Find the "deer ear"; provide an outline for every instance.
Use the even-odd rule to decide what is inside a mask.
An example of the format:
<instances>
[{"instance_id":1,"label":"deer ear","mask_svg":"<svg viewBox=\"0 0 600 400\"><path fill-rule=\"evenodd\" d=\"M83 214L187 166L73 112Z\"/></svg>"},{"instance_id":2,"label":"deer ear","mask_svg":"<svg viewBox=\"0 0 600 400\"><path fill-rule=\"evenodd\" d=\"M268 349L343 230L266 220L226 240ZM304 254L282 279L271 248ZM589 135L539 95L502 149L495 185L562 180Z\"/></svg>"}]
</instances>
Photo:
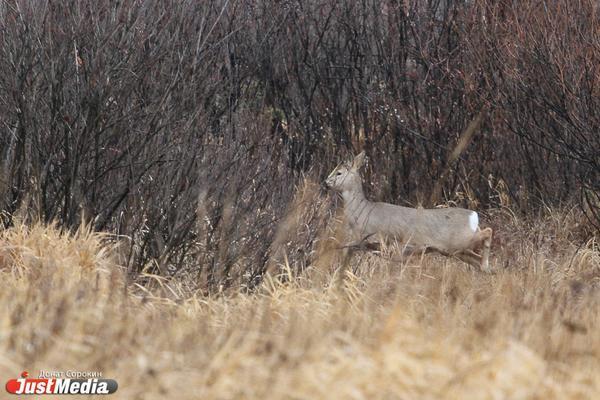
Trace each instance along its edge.
<instances>
[{"instance_id":1,"label":"deer ear","mask_svg":"<svg viewBox=\"0 0 600 400\"><path fill-rule=\"evenodd\" d=\"M357 170L361 168L364 164L365 160L365 152L363 151L355 157L352 163L352 169Z\"/></svg>"}]
</instances>

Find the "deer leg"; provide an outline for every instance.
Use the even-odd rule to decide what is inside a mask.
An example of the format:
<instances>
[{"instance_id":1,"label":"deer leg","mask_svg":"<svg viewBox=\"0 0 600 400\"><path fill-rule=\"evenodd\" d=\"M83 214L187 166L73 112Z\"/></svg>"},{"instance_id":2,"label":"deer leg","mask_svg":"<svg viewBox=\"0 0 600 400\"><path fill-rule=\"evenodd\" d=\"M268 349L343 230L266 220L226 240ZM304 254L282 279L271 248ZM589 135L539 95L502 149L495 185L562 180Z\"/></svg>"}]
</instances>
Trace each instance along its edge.
<instances>
[{"instance_id":1,"label":"deer leg","mask_svg":"<svg viewBox=\"0 0 600 400\"><path fill-rule=\"evenodd\" d=\"M480 256L473 252L462 252L454 254L453 255L453 256L466 263L475 268L480 268L481 264L481 256Z\"/></svg>"},{"instance_id":2,"label":"deer leg","mask_svg":"<svg viewBox=\"0 0 600 400\"><path fill-rule=\"evenodd\" d=\"M483 241L483 247L481 261L481 270L490 273L491 269L489 265L489 257L493 232L492 228L487 228L483 230L482 229L481 233Z\"/></svg>"},{"instance_id":3,"label":"deer leg","mask_svg":"<svg viewBox=\"0 0 600 400\"><path fill-rule=\"evenodd\" d=\"M342 256L341 263L337 272L336 282L335 284L338 289L343 287L343 285L347 269L354 252L354 248L345 246L340 250L342 250L341 254Z\"/></svg>"},{"instance_id":4,"label":"deer leg","mask_svg":"<svg viewBox=\"0 0 600 400\"><path fill-rule=\"evenodd\" d=\"M366 238L361 240L350 243L342 247L346 251L350 251L348 250L355 251L359 250L368 251L381 251L381 244L377 242L368 242Z\"/></svg>"},{"instance_id":5,"label":"deer leg","mask_svg":"<svg viewBox=\"0 0 600 400\"><path fill-rule=\"evenodd\" d=\"M478 260L477 268L478 266L481 271L489 273L492 272L491 268L489 265L489 257L491 245L492 236L493 232L491 228L485 228L485 229L477 231L471 243L472 243L469 249L466 249L460 253L467 254L473 257ZM476 248L482 248L482 252L481 256L472 250Z\"/></svg>"},{"instance_id":6,"label":"deer leg","mask_svg":"<svg viewBox=\"0 0 600 400\"><path fill-rule=\"evenodd\" d=\"M434 248L427 248L426 252L434 251L444 256L451 258L453 257L462 261L471 266L475 268L480 268L481 264L481 256L470 250L458 252L448 252L440 249Z\"/></svg>"},{"instance_id":7,"label":"deer leg","mask_svg":"<svg viewBox=\"0 0 600 400\"><path fill-rule=\"evenodd\" d=\"M422 255L431 252L435 251L435 250L425 246L418 246L407 244L405 244L402 248L400 254L400 260L404 261L406 259L411 257L416 254L418 254Z\"/></svg>"},{"instance_id":8,"label":"deer leg","mask_svg":"<svg viewBox=\"0 0 600 400\"><path fill-rule=\"evenodd\" d=\"M379 251L379 243L368 242L369 238L374 234L370 234L357 240L356 233L351 231L346 237L346 242L347 244L341 247L342 253L342 258L338 278L338 285L342 284L347 270L351 260L355 252L360 250L365 251Z\"/></svg>"},{"instance_id":9,"label":"deer leg","mask_svg":"<svg viewBox=\"0 0 600 400\"><path fill-rule=\"evenodd\" d=\"M407 244L403 246L401 250L401 256L410 256L414 254L415 252L423 250L421 248Z\"/></svg>"},{"instance_id":10,"label":"deer leg","mask_svg":"<svg viewBox=\"0 0 600 400\"><path fill-rule=\"evenodd\" d=\"M429 251L434 251L446 257L451 258L453 257L458 259L470 265L475 267L479 267L479 264L476 259L472 255L463 253L464 252L450 252L440 249L434 248Z\"/></svg>"}]
</instances>

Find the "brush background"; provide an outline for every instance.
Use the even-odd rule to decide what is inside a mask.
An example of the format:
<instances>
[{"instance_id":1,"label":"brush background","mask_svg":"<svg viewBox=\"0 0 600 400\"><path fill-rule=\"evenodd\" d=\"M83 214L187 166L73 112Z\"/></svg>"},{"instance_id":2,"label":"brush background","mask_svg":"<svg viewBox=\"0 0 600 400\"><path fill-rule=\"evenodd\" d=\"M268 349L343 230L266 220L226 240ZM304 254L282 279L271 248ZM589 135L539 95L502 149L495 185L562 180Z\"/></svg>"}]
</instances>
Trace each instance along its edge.
<instances>
[{"instance_id":1,"label":"brush background","mask_svg":"<svg viewBox=\"0 0 600 400\"><path fill-rule=\"evenodd\" d=\"M595 1L520 4L506 1L282 1L140 2L11 0L0 3L2 31L0 38L0 206L5 227L12 224L14 215L74 229L84 220L97 229L128 237L130 245L126 262L132 277L145 270L165 276L187 273L202 274L201 288L214 293L222 287L256 287L268 267L279 221L285 219L303 177L321 182L338 162L365 149L370 161L364 171L368 195L377 200L412 206L458 205L482 211L509 205L518 216L535 213L545 206L578 205L596 229L599 225L600 73L600 12ZM319 224L308 224L307 245L315 241Z\"/></svg>"}]
</instances>

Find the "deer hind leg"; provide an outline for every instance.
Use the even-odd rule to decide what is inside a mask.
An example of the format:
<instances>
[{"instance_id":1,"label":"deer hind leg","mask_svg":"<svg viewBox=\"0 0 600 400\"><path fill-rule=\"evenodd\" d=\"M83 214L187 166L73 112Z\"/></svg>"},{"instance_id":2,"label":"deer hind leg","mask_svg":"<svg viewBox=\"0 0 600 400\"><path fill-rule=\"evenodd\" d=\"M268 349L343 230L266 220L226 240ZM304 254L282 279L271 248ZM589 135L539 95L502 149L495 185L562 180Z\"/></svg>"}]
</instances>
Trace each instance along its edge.
<instances>
[{"instance_id":1,"label":"deer hind leg","mask_svg":"<svg viewBox=\"0 0 600 400\"><path fill-rule=\"evenodd\" d=\"M400 250L399 257L392 258L392 260L404 263L411 259L414 256L418 256L423 257L423 255L432 252L436 250L425 246L412 245L409 243L405 243Z\"/></svg>"},{"instance_id":2,"label":"deer hind leg","mask_svg":"<svg viewBox=\"0 0 600 400\"><path fill-rule=\"evenodd\" d=\"M482 256L479 255L471 251L464 251L466 252L462 252L453 254L453 256L466 263L475 268L480 268L481 266Z\"/></svg>"},{"instance_id":3,"label":"deer hind leg","mask_svg":"<svg viewBox=\"0 0 600 400\"><path fill-rule=\"evenodd\" d=\"M489 265L489 258L493 233L492 229L488 227L482 230L477 233L477 240L476 238L477 245L481 244L482 248L482 253L481 257L480 266L481 270L488 273L492 271Z\"/></svg>"},{"instance_id":4,"label":"deer hind leg","mask_svg":"<svg viewBox=\"0 0 600 400\"><path fill-rule=\"evenodd\" d=\"M472 267L479 268L481 263L481 256L473 252L468 250L464 251L453 252L449 252L441 249L429 247L430 248L426 248L425 252L435 252L449 258L455 258L459 260L464 262Z\"/></svg>"},{"instance_id":5,"label":"deer hind leg","mask_svg":"<svg viewBox=\"0 0 600 400\"><path fill-rule=\"evenodd\" d=\"M482 231L485 232L486 237L484 241L484 244L482 258L482 268L484 268L484 270L491 271L490 267L489 266L489 258L490 252L493 233L493 231L491 228L487 228Z\"/></svg>"}]
</instances>

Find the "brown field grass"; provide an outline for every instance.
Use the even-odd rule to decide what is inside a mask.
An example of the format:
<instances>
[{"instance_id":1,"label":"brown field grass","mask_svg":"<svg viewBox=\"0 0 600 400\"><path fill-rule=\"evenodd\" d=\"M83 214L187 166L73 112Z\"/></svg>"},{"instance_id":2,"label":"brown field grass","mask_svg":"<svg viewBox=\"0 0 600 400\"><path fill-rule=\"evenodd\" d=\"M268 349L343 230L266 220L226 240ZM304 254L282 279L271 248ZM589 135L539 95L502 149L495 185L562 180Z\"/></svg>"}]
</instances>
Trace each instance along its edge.
<instances>
[{"instance_id":1,"label":"brown field grass","mask_svg":"<svg viewBox=\"0 0 600 400\"><path fill-rule=\"evenodd\" d=\"M298 277L283 265L284 279L269 278L252 294L234 291L215 296L203 296L185 291L183 285L149 276L145 286L126 281L109 236L82 229L75 235L63 233L53 226L17 226L1 233L0 240L0 375L4 383L26 369L34 376L38 370L64 370L101 371L105 377L117 379L120 388L112 398L127 399L239 399L243 398L334 399L559 399L600 398L600 250L595 239L585 240L582 218L576 211L551 211L531 221L520 220L507 211L497 211L489 218L496 232L493 262L499 271L492 276L473 271L460 262L429 255L400 265L367 253L355 256L342 286L336 286L335 259L327 245L321 246L314 265Z\"/></svg>"}]
</instances>

